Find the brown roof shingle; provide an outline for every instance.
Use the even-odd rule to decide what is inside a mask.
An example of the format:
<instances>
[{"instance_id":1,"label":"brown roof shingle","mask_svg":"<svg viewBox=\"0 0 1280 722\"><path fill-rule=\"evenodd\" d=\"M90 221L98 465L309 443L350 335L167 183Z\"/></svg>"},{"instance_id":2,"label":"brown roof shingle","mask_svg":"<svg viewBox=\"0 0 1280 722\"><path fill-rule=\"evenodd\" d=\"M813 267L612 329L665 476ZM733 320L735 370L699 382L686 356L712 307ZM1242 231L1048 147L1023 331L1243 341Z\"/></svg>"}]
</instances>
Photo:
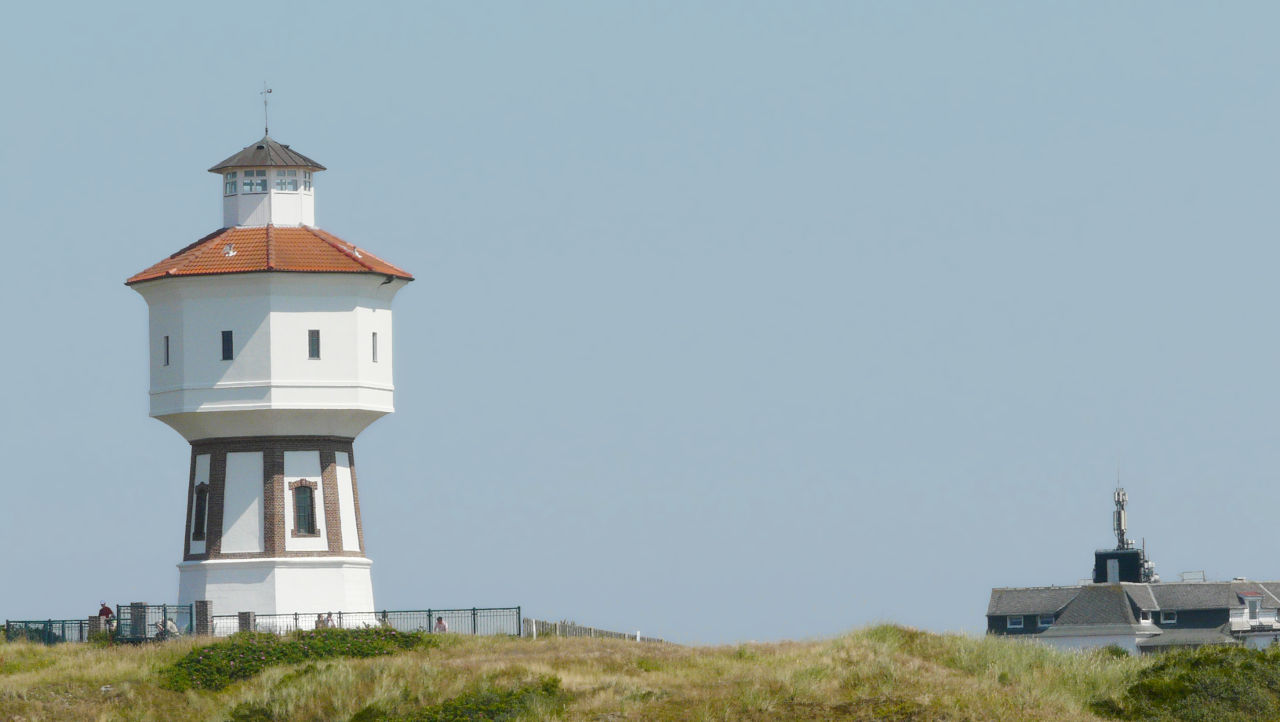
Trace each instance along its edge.
<instances>
[{"instance_id":1,"label":"brown roof shingle","mask_svg":"<svg viewBox=\"0 0 1280 722\"><path fill-rule=\"evenodd\" d=\"M163 260L129 278L125 285L171 277L275 271L288 272L354 273L374 273L412 280L411 274L325 231L309 227L280 227L267 225L256 227L234 227L219 229Z\"/></svg>"}]
</instances>

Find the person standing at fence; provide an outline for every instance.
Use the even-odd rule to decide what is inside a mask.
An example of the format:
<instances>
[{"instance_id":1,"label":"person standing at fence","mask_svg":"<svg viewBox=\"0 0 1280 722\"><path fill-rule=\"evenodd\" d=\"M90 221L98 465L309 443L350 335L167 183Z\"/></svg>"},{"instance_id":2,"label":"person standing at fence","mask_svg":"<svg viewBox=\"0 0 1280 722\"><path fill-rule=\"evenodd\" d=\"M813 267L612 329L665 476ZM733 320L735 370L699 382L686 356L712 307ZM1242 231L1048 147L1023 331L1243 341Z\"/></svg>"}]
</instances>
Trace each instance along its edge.
<instances>
[{"instance_id":1,"label":"person standing at fence","mask_svg":"<svg viewBox=\"0 0 1280 722\"><path fill-rule=\"evenodd\" d=\"M327 622L323 614L318 613L314 625L315 629L323 629L328 626Z\"/></svg>"},{"instance_id":2,"label":"person standing at fence","mask_svg":"<svg viewBox=\"0 0 1280 722\"><path fill-rule=\"evenodd\" d=\"M437 616L435 624L433 628L433 632L438 633L444 633L448 632L448 626L445 622L441 616Z\"/></svg>"},{"instance_id":3,"label":"person standing at fence","mask_svg":"<svg viewBox=\"0 0 1280 722\"><path fill-rule=\"evenodd\" d=\"M337 626L333 617L332 613L327 613L325 621L325 628L336 628Z\"/></svg>"},{"instance_id":4,"label":"person standing at fence","mask_svg":"<svg viewBox=\"0 0 1280 722\"><path fill-rule=\"evenodd\" d=\"M106 604L105 600L100 602L100 608L97 615L100 619L103 628L107 630L114 630L114 625L113 620L114 614L110 607Z\"/></svg>"}]
</instances>

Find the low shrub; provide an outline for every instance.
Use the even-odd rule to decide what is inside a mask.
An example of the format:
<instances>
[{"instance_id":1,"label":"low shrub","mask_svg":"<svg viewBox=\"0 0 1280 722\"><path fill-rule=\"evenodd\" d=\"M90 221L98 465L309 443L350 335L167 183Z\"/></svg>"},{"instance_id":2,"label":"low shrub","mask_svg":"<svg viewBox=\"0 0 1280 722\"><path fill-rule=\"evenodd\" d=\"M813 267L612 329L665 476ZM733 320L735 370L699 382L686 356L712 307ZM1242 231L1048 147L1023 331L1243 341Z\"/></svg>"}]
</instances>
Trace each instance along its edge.
<instances>
[{"instance_id":1,"label":"low shrub","mask_svg":"<svg viewBox=\"0 0 1280 722\"><path fill-rule=\"evenodd\" d=\"M536 712L557 716L563 713L569 697L562 689L559 677L547 676L523 685L506 689L489 686L480 686L441 703L402 714L389 712L377 707L366 707L352 717L352 722L454 722L487 721L498 722L515 719Z\"/></svg>"},{"instance_id":2,"label":"low shrub","mask_svg":"<svg viewBox=\"0 0 1280 722\"><path fill-rule=\"evenodd\" d=\"M1164 652L1154 664L1142 670L1118 699L1101 699L1091 704L1091 711L1101 716L1127 720L1171 720L1227 722L1280 719L1280 650L1257 651L1238 647L1215 646L1198 649Z\"/></svg>"},{"instance_id":3,"label":"low shrub","mask_svg":"<svg viewBox=\"0 0 1280 722\"><path fill-rule=\"evenodd\" d=\"M439 645L438 638L422 633L405 633L387 628L327 629L296 632L286 637L263 633L243 632L208 646L194 649L176 662L161 671L162 687L176 691L191 689L220 690L237 681L250 678L269 667L335 657L370 657L386 655L415 648Z\"/></svg>"}]
</instances>

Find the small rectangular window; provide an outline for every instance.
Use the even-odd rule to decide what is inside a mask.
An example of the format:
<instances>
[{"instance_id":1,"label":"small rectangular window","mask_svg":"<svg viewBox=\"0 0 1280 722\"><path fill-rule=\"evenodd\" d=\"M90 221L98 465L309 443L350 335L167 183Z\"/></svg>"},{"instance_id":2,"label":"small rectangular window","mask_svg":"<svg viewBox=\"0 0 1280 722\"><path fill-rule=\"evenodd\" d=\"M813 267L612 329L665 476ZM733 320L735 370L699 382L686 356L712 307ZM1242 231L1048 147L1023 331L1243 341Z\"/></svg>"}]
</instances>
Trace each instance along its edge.
<instances>
[{"instance_id":1,"label":"small rectangular window","mask_svg":"<svg viewBox=\"0 0 1280 722\"><path fill-rule=\"evenodd\" d=\"M299 486L294 491L295 531L301 535L312 535L316 533L316 526L314 508L314 490L307 486Z\"/></svg>"},{"instance_id":2,"label":"small rectangular window","mask_svg":"<svg viewBox=\"0 0 1280 722\"><path fill-rule=\"evenodd\" d=\"M320 330L308 330L308 359L320 359Z\"/></svg>"},{"instance_id":3,"label":"small rectangular window","mask_svg":"<svg viewBox=\"0 0 1280 722\"><path fill-rule=\"evenodd\" d=\"M378 336L377 332L372 332L372 362L377 363L378 361Z\"/></svg>"},{"instance_id":4,"label":"small rectangular window","mask_svg":"<svg viewBox=\"0 0 1280 722\"><path fill-rule=\"evenodd\" d=\"M1053 615L1038 615L1038 626L1041 628L1045 628L1050 627L1053 623L1054 619Z\"/></svg>"},{"instance_id":5,"label":"small rectangular window","mask_svg":"<svg viewBox=\"0 0 1280 722\"><path fill-rule=\"evenodd\" d=\"M233 360L233 338L232 331L228 330L221 331L222 360Z\"/></svg>"},{"instance_id":6,"label":"small rectangular window","mask_svg":"<svg viewBox=\"0 0 1280 722\"><path fill-rule=\"evenodd\" d=\"M1172 611L1162 610L1160 613L1160 622L1163 624L1177 624L1177 615L1176 611Z\"/></svg>"},{"instance_id":7,"label":"small rectangular window","mask_svg":"<svg viewBox=\"0 0 1280 722\"><path fill-rule=\"evenodd\" d=\"M170 337L167 335L163 337L163 366L170 366Z\"/></svg>"},{"instance_id":8,"label":"small rectangular window","mask_svg":"<svg viewBox=\"0 0 1280 722\"><path fill-rule=\"evenodd\" d=\"M1247 600L1248 614L1248 618L1251 620L1255 620L1259 619L1260 605L1261 599L1257 598L1251 598Z\"/></svg>"},{"instance_id":9,"label":"small rectangular window","mask_svg":"<svg viewBox=\"0 0 1280 722\"><path fill-rule=\"evenodd\" d=\"M1007 629L1022 629L1024 624L1023 616L1019 615L1016 615L1007 617Z\"/></svg>"},{"instance_id":10,"label":"small rectangular window","mask_svg":"<svg viewBox=\"0 0 1280 722\"><path fill-rule=\"evenodd\" d=\"M207 499L208 495L207 488L202 486L197 488L194 503L194 510L192 528L192 541L201 541L205 540L205 536L207 513Z\"/></svg>"}]
</instances>

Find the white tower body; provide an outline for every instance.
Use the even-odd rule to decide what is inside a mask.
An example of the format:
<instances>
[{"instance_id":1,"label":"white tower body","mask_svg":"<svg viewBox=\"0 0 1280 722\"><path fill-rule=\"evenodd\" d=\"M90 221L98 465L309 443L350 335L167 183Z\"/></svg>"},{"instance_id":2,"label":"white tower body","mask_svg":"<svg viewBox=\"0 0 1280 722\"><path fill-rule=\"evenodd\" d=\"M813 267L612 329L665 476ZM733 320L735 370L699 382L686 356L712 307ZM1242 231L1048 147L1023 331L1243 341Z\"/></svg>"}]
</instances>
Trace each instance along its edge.
<instances>
[{"instance_id":1,"label":"white tower body","mask_svg":"<svg viewBox=\"0 0 1280 722\"><path fill-rule=\"evenodd\" d=\"M260 614L374 610L369 559L365 556L353 446L354 438L373 421L394 410L391 302L397 291L413 279L408 273L308 223L314 216L311 175L324 167L266 137L210 170L223 176L224 220L235 221L128 280L149 306L150 414L178 431L192 446L183 560L179 565L179 603L208 599L217 615L250 610ZM228 184L260 169L268 181L307 176L307 187L229 193Z\"/></svg>"}]
</instances>

